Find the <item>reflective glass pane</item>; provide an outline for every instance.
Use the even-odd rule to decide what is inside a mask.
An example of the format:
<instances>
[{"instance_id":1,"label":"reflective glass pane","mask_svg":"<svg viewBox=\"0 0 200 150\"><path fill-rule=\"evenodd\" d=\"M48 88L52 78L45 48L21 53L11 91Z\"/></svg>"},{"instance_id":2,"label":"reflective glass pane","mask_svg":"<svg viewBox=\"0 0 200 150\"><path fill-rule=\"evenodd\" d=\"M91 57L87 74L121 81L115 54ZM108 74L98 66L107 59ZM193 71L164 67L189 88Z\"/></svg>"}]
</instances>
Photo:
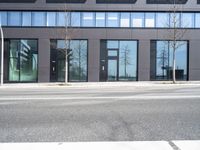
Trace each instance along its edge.
<instances>
[{"instance_id":1,"label":"reflective glass pane","mask_svg":"<svg viewBox=\"0 0 200 150\"><path fill-rule=\"evenodd\" d=\"M80 27L81 23L81 19L80 14L79 12L72 12L71 15L71 26L76 27Z\"/></svg>"},{"instance_id":2,"label":"reflective glass pane","mask_svg":"<svg viewBox=\"0 0 200 150\"><path fill-rule=\"evenodd\" d=\"M108 81L116 81L117 79L117 60L108 60Z\"/></svg>"},{"instance_id":3,"label":"reflective glass pane","mask_svg":"<svg viewBox=\"0 0 200 150\"><path fill-rule=\"evenodd\" d=\"M121 13L120 23L120 27L130 27L130 13Z\"/></svg>"},{"instance_id":4,"label":"reflective glass pane","mask_svg":"<svg viewBox=\"0 0 200 150\"><path fill-rule=\"evenodd\" d=\"M196 28L200 28L200 13L196 13L195 18L195 26Z\"/></svg>"},{"instance_id":5,"label":"reflective glass pane","mask_svg":"<svg viewBox=\"0 0 200 150\"><path fill-rule=\"evenodd\" d=\"M169 14L167 13L156 13L156 27L163 28L169 28Z\"/></svg>"},{"instance_id":6,"label":"reflective glass pane","mask_svg":"<svg viewBox=\"0 0 200 150\"><path fill-rule=\"evenodd\" d=\"M46 13L44 12L32 12L32 25L35 26L46 26Z\"/></svg>"},{"instance_id":7,"label":"reflective glass pane","mask_svg":"<svg viewBox=\"0 0 200 150\"><path fill-rule=\"evenodd\" d=\"M8 12L8 25L11 26L21 26L21 12Z\"/></svg>"},{"instance_id":8,"label":"reflective glass pane","mask_svg":"<svg viewBox=\"0 0 200 150\"><path fill-rule=\"evenodd\" d=\"M37 68L38 64L37 55L38 54L37 49L37 41L35 40L10 40L10 51L9 55L10 59L9 64L9 81L22 82L35 82L37 79Z\"/></svg>"},{"instance_id":9,"label":"reflective glass pane","mask_svg":"<svg viewBox=\"0 0 200 150\"><path fill-rule=\"evenodd\" d=\"M47 12L47 26L56 26L56 12Z\"/></svg>"},{"instance_id":10,"label":"reflective glass pane","mask_svg":"<svg viewBox=\"0 0 200 150\"><path fill-rule=\"evenodd\" d=\"M107 48L110 49L118 49L119 47L119 42L118 41L114 41L110 40L108 41L107 42Z\"/></svg>"},{"instance_id":11,"label":"reflective glass pane","mask_svg":"<svg viewBox=\"0 0 200 150\"><path fill-rule=\"evenodd\" d=\"M31 26L31 12L22 12L22 26Z\"/></svg>"},{"instance_id":12,"label":"reflective glass pane","mask_svg":"<svg viewBox=\"0 0 200 150\"><path fill-rule=\"evenodd\" d=\"M108 56L118 56L118 55L117 52L118 54L117 50L108 50Z\"/></svg>"},{"instance_id":13,"label":"reflective glass pane","mask_svg":"<svg viewBox=\"0 0 200 150\"><path fill-rule=\"evenodd\" d=\"M70 13L68 12L58 12L57 15L57 26L63 26L64 27L69 25L70 21Z\"/></svg>"},{"instance_id":14,"label":"reflective glass pane","mask_svg":"<svg viewBox=\"0 0 200 150\"><path fill-rule=\"evenodd\" d=\"M87 81L87 41L85 40L71 40L70 43L70 49L72 50L72 54L69 57L69 80L72 81Z\"/></svg>"},{"instance_id":15,"label":"reflective glass pane","mask_svg":"<svg viewBox=\"0 0 200 150\"><path fill-rule=\"evenodd\" d=\"M181 27L186 28L194 28L194 14L192 13L182 13L181 16L181 21L182 19L181 23Z\"/></svg>"},{"instance_id":16,"label":"reflective glass pane","mask_svg":"<svg viewBox=\"0 0 200 150\"><path fill-rule=\"evenodd\" d=\"M107 25L105 26L110 27L119 27L119 13L107 13Z\"/></svg>"},{"instance_id":17,"label":"reflective glass pane","mask_svg":"<svg viewBox=\"0 0 200 150\"><path fill-rule=\"evenodd\" d=\"M120 41L119 58L119 80L136 80L137 74L137 42L135 41Z\"/></svg>"},{"instance_id":18,"label":"reflective glass pane","mask_svg":"<svg viewBox=\"0 0 200 150\"><path fill-rule=\"evenodd\" d=\"M145 27L155 27L155 13L146 13L145 16Z\"/></svg>"},{"instance_id":19,"label":"reflective glass pane","mask_svg":"<svg viewBox=\"0 0 200 150\"><path fill-rule=\"evenodd\" d=\"M181 17L180 13L170 13L170 27L172 28L176 27L180 27L181 23Z\"/></svg>"},{"instance_id":20,"label":"reflective glass pane","mask_svg":"<svg viewBox=\"0 0 200 150\"><path fill-rule=\"evenodd\" d=\"M131 26L134 27L144 27L144 13L132 13L131 16Z\"/></svg>"},{"instance_id":21,"label":"reflective glass pane","mask_svg":"<svg viewBox=\"0 0 200 150\"><path fill-rule=\"evenodd\" d=\"M94 25L94 13L82 13L82 26L85 27L93 27Z\"/></svg>"},{"instance_id":22,"label":"reflective glass pane","mask_svg":"<svg viewBox=\"0 0 200 150\"><path fill-rule=\"evenodd\" d=\"M7 12L2 11L1 13L0 11L0 23L2 26L6 26L7 24Z\"/></svg>"},{"instance_id":23,"label":"reflective glass pane","mask_svg":"<svg viewBox=\"0 0 200 150\"><path fill-rule=\"evenodd\" d=\"M105 13L96 13L96 27L105 27Z\"/></svg>"}]
</instances>

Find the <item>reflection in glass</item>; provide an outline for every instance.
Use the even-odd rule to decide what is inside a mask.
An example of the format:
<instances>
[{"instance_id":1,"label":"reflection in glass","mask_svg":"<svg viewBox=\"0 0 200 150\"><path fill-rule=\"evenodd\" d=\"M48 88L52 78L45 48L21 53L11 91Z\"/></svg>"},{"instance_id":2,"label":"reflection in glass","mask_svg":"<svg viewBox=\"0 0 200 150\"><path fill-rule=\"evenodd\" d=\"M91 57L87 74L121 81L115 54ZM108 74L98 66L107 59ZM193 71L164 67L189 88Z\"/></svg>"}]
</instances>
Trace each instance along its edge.
<instances>
[{"instance_id":1,"label":"reflection in glass","mask_svg":"<svg viewBox=\"0 0 200 150\"><path fill-rule=\"evenodd\" d=\"M179 13L171 13L169 14L170 18L170 27L173 28L175 27L178 28L181 26L181 14Z\"/></svg>"},{"instance_id":2,"label":"reflection in glass","mask_svg":"<svg viewBox=\"0 0 200 150\"><path fill-rule=\"evenodd\" d=\"M107 27L119 27L119 13L107 13Z\"/></svg>"},{"instance_id":3,"label":"reflection in glass","mask_svg":"<svg viewBox=\"0 0 200 150\"><path fill-rule=\"evenodd\" d=\"M146 13L145 16L145 27L155 27L155 13Z\"/></svg>"},{"instance_id":4,"label":"reflection in glass","mask_svg":"<svg viewBox=\"0 0 200 150\"><path fill-rule=\"evenodd\" d=\"M108 60L108 81L116 81L117 79L117 60Z\"/></svg>"},{"instance_id":5,"label":"reflection in glass","mask_svg":"<svg viewBox=\"0 0 200 150\"><path fill-rule=\"evenodd\" d=\"M74 27L80 27L81 25L81 19L80 15L81 17L80 12L72 12L71 15L71 26Z\"/></svg>"},{"instance_id":6,"label":"reflection in glass","mask_svg":"<svg viewBox=\"0 0 200 150\"><path fill-rule=\"evenodd\" d=\"M132 27L144 27L144 13L132 13L131 16L132 23Z\"/></svg>"},{"instance_id":7,"label":"reflection in glass","mask_svg":"<svg viewBox=\"0 0 200 150\"><path fill-rule=\"evenodd\" d=\"M168 28L169 26L169 14L167 13L156 13L156 27L161 28Z\"/></svg>"},{"instance_id":8,"label":"reflection in glass","mask_svg":"<svg viewBox=\"0 0 200 150\"><path fill-rule=\"evenodd\" d=\"M105 13L96 13L96 27L105 27Z\"/></svg>"},{"instance_id":9,"label":"reflection in glass","mask_svg":"<svg viewBox=\"0 0 200 150\"><path fill-rule=\"evenodd\" d=\"M181 16L181 27L186 28L194 28L194 17L193 13L182 13Z\"/></svg>"},{"instance_id":10,"label":"reflection in glass","mask_svg":"<svg viewBox=\"0 0 200 150\"><path fill-rule=\"evenodd\" d=\"M83 14L82 22L82 26L85 27L93 27L94 25L94 14L92 13L83 13L82 16Z\"/></svg>"},{"instance_id":11,"label":"reflection in glass","mask_svg":"<svg viewBox=\"0 0 200 150\"><path fill-rule=\"evenodd\" d=\"M195 20L195 26L196 28L200 28L200 13L196 13Z\"/></svg>"},{"instance_id":12,"label":"reflection in glass","mask_svg":"<svg viewBox=\"0 0 200 150\"><path fill-rule=\"evenodd\" d=\"M10 40L10 54L9 59L10 57L9 66L9 81L22 82L36 82L37 80L37 73L38 67L37 62L38 64L37 55L38 55L37 48L37 41L35 40Z\"/></svg>"},{"instance_id":13,"label":"reflection in glass","mask_svg":"<svg viewBox=\"0 0 200 150\"><path fill-rule=\"evenodd\" d=\"M135 41L120 41L119 58L119 80L136 80L137 64L137 42Z\"/></svg>"},{"instance_id":14,"label":"reflection in glass","mask_svg":"<svg viewBox=\"0 0 200 150\"><path fill-rule=\"evenodd\" d=\"M120 23L120 27L130 27L130 13L121 13Z\"/></svg>"},{"instance_id":15,"label":"reflection in glass","mask_svg":"<svg viewBox=\"0 0 200 150\"><path fill-rule=\"evenodd\" d=\"M22 12L22 26L31 26L31 12Z\"/></svg>"},{"instance_id":16,"label":"reflection in glass","mask_svg":"<svg viewBox=\"0 0 200 150\"><path fill-rule=\"evenodd\" d=\"M32 12L32 18L33 16L32 21L32 25L35 26L45 26L46 24L46 13L44 12Z\"/></svg>"},{"instance_id":17,"label":"reflection in glass","mask_svg":"<svg viewBox=\"0 0 200 150\"><path fill-rule=\"evenodd\" d=\"M2 26L6 26L7 24L7 12L3 11L1 12L0 13L0 23Z\"/></svg>"},{"instance_id":18,"label":"reflection in glass","mask_svg":"<svg viewBox=\"0 0 200 150\"><path fill-rule=\"evenodd\" d=\"M173 50L171 46L172 45L172 41L157 41L156 44L156 79L159 80L171 80L172 78L173 60ZM179 80L187 80L187 42L185 41L177 41L177 47L175 55L176 59L176 79Z\"/></svg>"},{"instance_id":19,"label":"reflection in glass","mask_svg":"<svg viewBox=\"0 0 200 150\"><path fill-rule=\"evenodd\" d=\"M21 24L21 13L19 12L9 12L8 15L8 25L11 26L20 26Z\"/></svg>"},{"instance_id":20,"label":"reflection in glass","mask_svg":"<svg viewBox=\"0 0 200 150\"><path fill-rule=\"evenodd\" d=\"M47 26L56 26L56 13L54 12L47 12Z\"/></svg>"}]
</instances>

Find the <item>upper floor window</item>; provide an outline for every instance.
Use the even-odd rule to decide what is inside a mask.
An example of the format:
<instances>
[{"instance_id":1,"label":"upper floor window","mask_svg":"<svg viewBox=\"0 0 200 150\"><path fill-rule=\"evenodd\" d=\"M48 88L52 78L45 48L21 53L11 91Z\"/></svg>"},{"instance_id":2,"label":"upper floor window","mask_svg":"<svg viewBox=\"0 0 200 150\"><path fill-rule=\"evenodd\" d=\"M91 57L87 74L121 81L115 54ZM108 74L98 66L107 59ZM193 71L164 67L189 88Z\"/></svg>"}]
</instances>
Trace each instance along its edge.
<instances>
[{"instance_id":1,"label":"upper floor window","mask_svg":"<svg viewBox=\"0 0 200 150\"><path fill-rule=\"evenodd\" d=\"M106 20L107 24L107 27L119 27L119 13L107 13L107 20L106 18L107 22Z\"/></svg>"}]
</instances>

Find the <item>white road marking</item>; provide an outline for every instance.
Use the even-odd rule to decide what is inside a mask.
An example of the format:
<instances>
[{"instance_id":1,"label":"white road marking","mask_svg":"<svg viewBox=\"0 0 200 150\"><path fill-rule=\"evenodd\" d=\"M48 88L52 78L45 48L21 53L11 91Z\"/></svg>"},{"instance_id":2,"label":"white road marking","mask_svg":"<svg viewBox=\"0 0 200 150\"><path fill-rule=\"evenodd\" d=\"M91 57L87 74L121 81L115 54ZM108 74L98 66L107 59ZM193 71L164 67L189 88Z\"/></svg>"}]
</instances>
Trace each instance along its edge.
<instances>
[{"instance_id":1,"label":"white road marking","mask_svg":"<svg viewBox=\"0 0 200 150\"><path fill-rule=\"evenodd\" d=\"M131 142L78 142L52 143L0 143L0 150L19 150L42 150L46 149L51 150L99 150L175 150L175 148L170 145L168 141L135 141ZM178 149L183 150L200 150L200 141L198 140L196 141L172 141Z\"/></svg>"},{"instance_id":2,"label":"white road marking","mask_svg":"<svg viewBox=\"0 0 200 150\"><path fill-rule=\"evenodd\" d=\"M167 141L156 141L152 142L148 141L143 141L145 142L87 142L63 143L6 143L0 144L0 149L3 150L46 150L44 149L51 150L173 150L173 148L169 145Z\"/></svg>"},{"instance_id":3,"label":"white road marking","mask_svg":"<svg viewBox=\"0 0 200 150\"><path fill-rule=\"evenodd\" d=\"M96 97L97 96L93 96L77 97L79 96L66 97L62 96L64 97L58 96L59 97L54 96L50 96L32 97L2 97L1 96L0 101L7 100L77 100L81 99L82 100L99 99L107 99L124 100L147 100L152 99L156 100L169 99L186 99L190 98L195 99L200 99L200 95L170 95L164 96L160 95L154 96L150 95L146 95L144 96L107 96L109 97L104 96Z\"/></svg>"}]
</instances>

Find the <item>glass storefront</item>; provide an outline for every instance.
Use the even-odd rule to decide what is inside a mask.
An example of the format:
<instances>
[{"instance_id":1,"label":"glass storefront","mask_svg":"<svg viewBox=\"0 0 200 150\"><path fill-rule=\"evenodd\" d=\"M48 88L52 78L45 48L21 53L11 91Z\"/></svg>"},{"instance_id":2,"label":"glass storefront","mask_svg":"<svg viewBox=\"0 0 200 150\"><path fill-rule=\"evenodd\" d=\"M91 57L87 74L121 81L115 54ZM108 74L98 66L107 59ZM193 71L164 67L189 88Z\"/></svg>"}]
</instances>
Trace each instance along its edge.
<instances>
[{"instance_id":1,"label":"glass storefront","mask_svg":"<svg viewBox=\"0 0 200 150\"><path fill-rule=\"evenodd\" d=\"M38 69L38 55L37 44L37 40L30 40L23 39L19 40L9 40L9 59L8 64L9 62L8 68L9 74L8 81L11 82L35 82L37 81Z\"/></svg>"},{"instance_id":2,"label":"glass storefront","mask_svg":"<svg viewBox=\"0 0 200 150\"><path fill-rule=\"evenodd\" d=\"M66 53L65 51L65 47L69 47L70 52L71 51L68 58L68 77L69 81L87 81L87 40L71 40L66 42L65 40L51 40L51 69L50 74L51 82L63 82L65 79L65 57Z\"/></svg>"},{"instance_id":3,"label":"glass storefront","mask_svg":"<svg viewBox=\"0 0 200 150\"><path fill-rule=\"evenodd\" d=\"M100 73L100 81L133 81L137 80L137 41L132 41L120 40L122 41L114 40L101 40L101 48Z\"/></svg>"},{"instance_id":4,"label":"glass storefront","mask_svg":"<svg viewBox=\"0 0 200 150\"><path fill-rule=\"evenodd\" d=\"M172 41L151 41L151 80L172 80L173 60L173 56ZM178 41L176 42L177 48L175 53L176 65L175 71L176 73L176 79L179 80L187 80L188 76L188 42L186 41Z\"/></svg>"}]
</instances>

